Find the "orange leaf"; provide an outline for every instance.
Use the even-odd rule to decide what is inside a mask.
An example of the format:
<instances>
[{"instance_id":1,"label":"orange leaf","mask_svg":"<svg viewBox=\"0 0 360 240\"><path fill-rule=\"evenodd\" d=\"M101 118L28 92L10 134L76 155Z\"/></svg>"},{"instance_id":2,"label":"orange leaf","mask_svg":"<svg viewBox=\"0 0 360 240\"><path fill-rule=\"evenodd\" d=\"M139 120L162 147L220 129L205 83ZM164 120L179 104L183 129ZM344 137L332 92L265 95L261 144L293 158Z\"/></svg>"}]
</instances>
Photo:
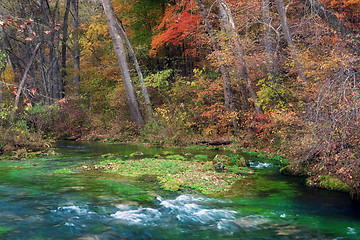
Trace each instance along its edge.
<instances>
[{"instance_id":1,"label":"orange leaf","mask_svg":"<svg viewBox=\"0 0 360 240\"><path fill-rule=\"evenodd\" d=\"M55 28L54 26L55 30L59 30L61 25L59 24L55 24Z\"/></svg>"}]
</instances>

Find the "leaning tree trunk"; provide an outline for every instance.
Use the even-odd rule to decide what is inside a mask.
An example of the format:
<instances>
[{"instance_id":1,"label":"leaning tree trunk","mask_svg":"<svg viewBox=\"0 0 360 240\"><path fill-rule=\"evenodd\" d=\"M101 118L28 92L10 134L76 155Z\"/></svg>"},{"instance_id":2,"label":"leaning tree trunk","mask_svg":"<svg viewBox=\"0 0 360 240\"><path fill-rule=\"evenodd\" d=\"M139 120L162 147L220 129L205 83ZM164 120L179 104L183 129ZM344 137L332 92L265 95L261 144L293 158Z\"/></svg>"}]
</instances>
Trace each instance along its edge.
<instances>
[{"instance_id":1,"label":"leaning tree trunk","mask_svg":"<svg viewBox=\"0 0 360 240\"><path fill-rule=\"evenodd\" d=\"M128 38L124 29L119 21L117 21L117 27L118 29L121 33L127 45L129 51L132 57L134 64L136 70L139 78L140 83L144 98L148 114L148 118L153 119L153 113L151 103L148 92L146 86L144 82L143 75L138 62L136 55Z\"/></svg>"},{"instance_id":2,"label":"leaning tree trunk","mask_svg":"<svg viewBox=\"0 0 360 240\"><path fill-rule=\"evenodd\" d=\"M197 6L198 6L203 20L204 20L205 26L211 41L214 49L216 53L217 58L223 81L224 87L224 92L225 106L230 109L230 110L233 115L233 116L232 120L235 131L239 130L238 129L238 123L236 117L237 110L235 105L233 93L232 91L230 75L227 68L224 64L223 58L220 54L221 49L212 26L210 23L207 12L202 2L202 0L196 0Z\"/></svg>"},{"instance_id":3,"label":"leaning tree trunk","mask_svg":"<svg viewBox=\"0 0 360 240\"><path fill-rule=\"evenodd\" d=\"M140 126L144 126L144 120L141 114L138 102L134 88L131 79L128 64L126 57L124 46L119 32L117 29L117 20L112 7L110 0L102 0L102 3L110 33L111 34L114 47L115 54L116 54L121 71L126 93L129 106L132 118L136 125Z\"/></svg>"},{"instance_id":4,"label":"leaning tree trunk","mask_svg":"<svg viewBox=\"0 0 360 240\"><path fill-rule=\"evenodd\" d=\"M30 59L24 72L23 75L22 79L18 88L14 103L12 115L13 118L15 115L15 113L18 108L18 106L20 98L21 93L23 89L24 88L28 73L30 70L30 68L35 59L37 53L41 45L41 43L38 43L35 48Z\"/></svg>"},{"instance_id":5,"label":"leaning tree trunk","mask_svg":"<svg viewBox=\"0 0 360 240\"><path fill-rule=\"evenodd\" d=\"M354 51L359 52L360 48L360 43L357 37L348 29L332 11L319 1L317 0L300 0L303 2L314 12L331 28L337 33L342 40L347 42L348 46L350 46ZM357 38L357 40L353 41L354 38Z\"/></svg>"},{"instance_id":6,"label":"leaning tree trunk","mask_svg":"<svg viewBox=\"0 0 360 240\"><path fill-rule=\"evenodd\" d=\"M296 67L297 69L298 75L302 84L305 84L307 81L302 63L301 63L297 47L296 46L293 41L289 26L287 20L285 9L283 2L283 0L274 0L279 16L281 25L284 33L285 39L286 40L292 56Z\"/></svg>"},{"instance_id":7,"label":"leaning tree trunk","mask_svg":"<svg viewBox=\"0 0 360 240\"><path fill-rule=\"evenodd\" d=\"M230 36L231 41L232 40L234 48L235 48L235 53L238 59L240 66L240 70L241 76L244 81L247 88L254 103L255 108L257 113L260 114L262 113L261 107L257 100L257 95L254 88L249 76L247 66L244 57L243 50L242 50L240 38L237 32L235 25L230 8L229 7L225 0L220 0L219 3L219 12L221 13L223 25L225 26L226 30Z\"/></svg>"},{"instance_id":8,"label":"leaning tree trunk","mask_svg":"<svg viewBox=\"0 0 360 240\"><path fill-rule=\"evenodd\" d=\"M319 1L317 0L300 0L303 2L308 6L323 20L335 31L343 38L347 38L350 33L349 29L344 25L334 13Z\"/></svg>"}]
</instances>

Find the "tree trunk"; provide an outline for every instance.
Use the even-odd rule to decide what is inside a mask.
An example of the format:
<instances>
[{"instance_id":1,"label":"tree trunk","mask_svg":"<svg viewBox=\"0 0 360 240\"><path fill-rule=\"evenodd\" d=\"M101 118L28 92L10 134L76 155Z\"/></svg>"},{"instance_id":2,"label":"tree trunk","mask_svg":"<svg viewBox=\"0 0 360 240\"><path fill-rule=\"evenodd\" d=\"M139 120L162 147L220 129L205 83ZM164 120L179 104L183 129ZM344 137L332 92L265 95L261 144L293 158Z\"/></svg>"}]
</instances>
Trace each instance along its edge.
<instances>
[{"instance_id":1,"label":"tree trunk","mask_svg":"<svg viewBox=\"0 0 360 240\"><path fill-rule=\"evenodd\" d=\"M302 84L305 84L307 81L305 74L304 68L300 60L298 50L293 41L289 26L287 20L286 14L283 2L282 0L274 0L279 16L282 28L284 33L285 39L286 40L292 56L294 62L297 69L298 75Z\"/></svg>"},{"instance_id":2,"label":"tree trunk","mask_svg":"<svg viewBox=\"0 0 360 240\"><path fill-rule=\"evenodd\" d=\"M273 38L271 32L271 21L269 13L270 13L270 1L268 0L261 0L262 4L262 13L263 23L265 27L265 33L264 42L266 57L266 64L268 79L274 83L275 82L276 72L276 66L275 55L273 45Z\"/></svg>"},{"instance_id":3,"label":"tree trunk","mask_svg":"<svg viewBox=\"0 0 360 240\"><path fill-rule=\"evenodd\" d=\"M67 0L66 5L63 23L63 35L62 39L61 62L62 72L61 76L64 77L67 75L66 69L67 55L67 49L68 31L68 16L69 16L71 0Z\"/></svg>"},{"instance_id":4,"label":"tree trunk","mask_svg":"<svg viewBox=\"0 0 360 240\"><path fill-rule=\"evenodd\" d=\"M148 92L146 86L144 82L143 75L140 68L137 58L129 40L124 29L121 24L121 22L117 21L117 27L118 29L121 33L124 39L130 53L132 57L134 64L136 70L139 78L140 83L144 98L148 114L149 119L153 119L153 113L151 103Z\"/></svg>"},{"instance_id":5,"label":"tree trunk","mask_svg":"<svg viewBox=\"0 0 360 240\"><path fill-rule=\"evenodd\" d=\"M348 29L332 11L319 1L317 0L300 0L306 5L313 11L331 28L337 33L342 40L350 40L355 37L353 33ZM360 43L357 39L356 41L348 41L347 44L353 49L357 52L360 50Z\"/></svg>"},{"instance_id":6,"label":"tree trunk","mask_svg":"<svg viewBox=\"0 0 360 240\"><path fill-rule=\"evenodd\" d=\"M49 51L49 57L47 61L43 61L44 64L48 63L49 64L47 77L46 82L48 85L47 87L49 96L48 94L49 99L60 99L64 97L62 92L63 88L63 84L61 76L60 69L58 51L59 43L56 39L55 32L51 31L49 34L48 41L47 40ZM53 12L51 10L49 4L47 0L41 0L41 7L44 18L45 25L46 25L52 29L56 28L55 27L55 23L57 22L56 17L56 11L58 8L58 2L57 0L55 9L52 8Z\"/></svg>"},{"instance_id":7,"label":"tree trunk","mask_svg":"<svg viewBox=\"0 0 360 240\"><path fill-rule=\"evenodd\" d=\"M242 50L240 38L236 30L235 24L232 15L231 11L228 5L225 0L220 0L219 3L219 10L221 14L223 23L226 27L226 30L229 34L234 46L236 55L239 61L240 67L240 71L242 79L243 79L248 90L254 103L255 108L257 113L260 114L262 113L261 107L258 102L257 99L257 95L248 74L248 70L245 62L244 55Z\"/></svg>"},{"instance_id":8,"label":"tree trunk","mask_svg":"<svg viewBox=\"0 0 360 240\"><path fill-rule=\"evenodd\" d=\"M41 45L41 43L38 43L35 48L31 57L24 72L22 79L19 86L17 90L17 94L15 98L12 115L14 118L15 113L18 108L19 101L22 90L25 85L26 79L27 79L27 75L33 62L34 62L37 52L39 49Z\"/></svg>"},{"instance_id":9,"label":"tree trunk","mask_svg":"<svg viewBox=\"0 0 360 240\"><path fill-rule=\"evenodd\" d=\"M131 79L128 64L122 39L117 29L117 20L112 7L110 0L102 0L102 3L110 33L111 34L114 47L115 54L116 54L121 71L129 106L132 118L136 125L140 126L144 126L144 121L142 116L140 110L136 95Z\"/></svg>"},{"instance_id":10,"label":"tree trunk","mask_svg":"<svg viewBox=\"0 0 360 240\"><path fill-rule=\"evenodd\" d=\"M235 104L231 85L231 81L229 73L227 68L224 64L223 58L220 54L221 49L212 26L208 17L207 12L202 2L202 0L196 0L197 5L200 11L202 18L204 21L206 29L212 43L213 47L216 52L216 54L219 66L223 81L224 87L224 95L225 105L231 112L234 115L232 119L234 130L237 131L238 129L238 123L236 118L237 110Z\"/></svg>"},{"instance_id":11,"label":"tree trunk","mask_svg":"<svg viewBox=\"0 0 360 240\"><path fill-rule=\"evenodd\" d=\"M341 37L346 38L347 38L350 33L350 32L343 24L333 12L320 2L317 0L300 0L303 2L308 6L323 20L335 31L340 34Z\"/></svg>"},{"instance_id":12,"label":"tree trunk","mask_svg":"<svg viewBox=\"0 0 360 240\"><path fill-rule=\"evenodd\" d=\"M77 0L72 0L73 23L74 35L73 33L74 51L73 49L74 57L74 77L73 81L74 87L77 90L80 79L80 55L79 36L79 13L78 9L79 1Z\"/></svg>"}]
</instances>

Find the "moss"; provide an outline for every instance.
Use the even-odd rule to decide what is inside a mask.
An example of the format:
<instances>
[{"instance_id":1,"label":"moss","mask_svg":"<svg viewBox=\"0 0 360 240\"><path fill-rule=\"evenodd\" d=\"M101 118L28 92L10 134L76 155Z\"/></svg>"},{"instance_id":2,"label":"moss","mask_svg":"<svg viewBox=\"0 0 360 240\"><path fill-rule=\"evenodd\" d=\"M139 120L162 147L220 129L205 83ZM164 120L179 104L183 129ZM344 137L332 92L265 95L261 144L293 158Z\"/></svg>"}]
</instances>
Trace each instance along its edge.
<instances>
[{"instance_id":1,"label":"moss","mask_svg":"<svg viewBox=\"0 0 360 240\"><path fill-rule=\"evenodd\" d=\"M54 173L57 174L72 174L75 172L73 170L66 168L62 169L60 169L54 170Z\"/></svg>"},{"instance_id":2,"label":"moss","mask_svg":"<svg viewBox=\"0 0 360 240\"><path fill-rule=\"evenodd\" d=\"M107 159L93 166L81 167L85 170L99 169L108 172L115 172L124 176L139 177L150 174L156 175L159 182L163 189L174 191L186 188L197 190L207 194L229 190L232 185L238 180L243 178L243 174L248 174L252 171L249 168L234 166L220 173L214 171L214 167L213 162L207 161L209 162L190 161L182 160L183 157L178 155L173 155L166 159L153 158L149 158L134 160L124 160L120 159L110 160Z\"/></svg>"},{"instance_id":3,"label":"moss","mask_svg":"<svg viewBox=\"0 0 360 240\"><path fill-rule=\"evenodd\" d=\"M280 173L283 175L287 176L291 176L294 175L294 172L290 165L286 165L286 166L280 169Z\"/></svg>"},{"instance_id":4,"label":"moss","mask_svg":"<svg viewBox=\"0 0 360 240\"><path fill-rule=\"evenodd\" d=\"M331 190L345 192L349 192L351 191L351 187L344 183L340 180L334 177L330 176L321 176L319 185L322 189L323 188Z\"/></svg>"},{"instance_id":5,"label":"moss","mask_svg":"<svg viewBox=\"0 0 360 240\"><path fill-rule=\"evenodd\" d=\"M165 159L170 159L181 160L185 160L185 157L184 157L180 155L170 155L165 157L167 158Z\"/></svg>"},{"instance_id":6,"label":"moss","mask_svg":"<svg viewBox=\"0 0 360 240\"><path fill-rule=\"evenodd\" d=\"M352 188L348 185L342 182L342 181L335 177L328 175L326 176L320 176L316 177L308 178L306 182L307 185L313 187L317 187L329 190L344 192L351 192Z\"/></svg>"},{"instance_id":7,"label":"moss","mask_svg":"<svg viewBox=\"0 0 360 240\"><path fill-rule=\"evenodd\" d=\"M196 155L195 154L194 159L201 160L207 160L208 158L208 156L206 155Z\"/></svg>"},{"instance_id":8,"label":"moss","mask_svg":"<svg viewBox=\"0 0 360 240\"><path fill-rule=\"evenodd\" d=\"M0 226L0 236L5 234L10 231L11 231L11 228Z\"/></svg>"}]
</instances>

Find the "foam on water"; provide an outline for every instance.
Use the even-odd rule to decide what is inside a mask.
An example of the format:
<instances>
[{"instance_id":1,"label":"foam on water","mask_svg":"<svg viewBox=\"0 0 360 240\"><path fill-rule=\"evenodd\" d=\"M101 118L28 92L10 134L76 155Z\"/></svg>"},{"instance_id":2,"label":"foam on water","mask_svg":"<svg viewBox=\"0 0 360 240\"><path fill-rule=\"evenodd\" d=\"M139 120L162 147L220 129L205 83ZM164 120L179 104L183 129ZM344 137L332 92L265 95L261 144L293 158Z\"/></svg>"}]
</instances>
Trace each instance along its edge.
<instances>
[{"instance_id":1,"label":"foam on water","mask_svg":"<svg viewBox=\"0 0 360 240\"><path fill-rule=\"evenodd\" d=\"M156 224L156 222L160 219L161 215L161 214L158 210L150 208L141 208L137 210L122 211L118 211L114 214L111 214L111 216L117 219L120 219L129 223L130 224L140 224L149 225Z\"/></svg>"},{"instance_id":2,"label":"foam on water","mask_svg":"<svg viewBox=\"0 0 360 240\"><path fill-rule=\"evenodd\" d=\"M249 163L250 167L258 169L269 168L269 167L273 167L274 165L270 163L258 162L251 162Z\"/></svg>"},{"instance_id":3,"label":"foam on water","mask_svg":"<svg viewBox=\"0 0 360 240\"><path fill-rule=\"evenodd\" d=\"M238 212L226 209L216 209L211 204L216 202L218 203L223 201L212 199L196 197L189 195L181 195L174 199L168 200L164 200L160 197L155 198L158 202L158 208L140 208L126 211L120 210L110 216L119 219L129 224L156 225L164 221L175 224L198 225L203 225L212 226L216 229L223 231L234 231L236 223L236 215Z\"/></svg>"}]
</instances>

